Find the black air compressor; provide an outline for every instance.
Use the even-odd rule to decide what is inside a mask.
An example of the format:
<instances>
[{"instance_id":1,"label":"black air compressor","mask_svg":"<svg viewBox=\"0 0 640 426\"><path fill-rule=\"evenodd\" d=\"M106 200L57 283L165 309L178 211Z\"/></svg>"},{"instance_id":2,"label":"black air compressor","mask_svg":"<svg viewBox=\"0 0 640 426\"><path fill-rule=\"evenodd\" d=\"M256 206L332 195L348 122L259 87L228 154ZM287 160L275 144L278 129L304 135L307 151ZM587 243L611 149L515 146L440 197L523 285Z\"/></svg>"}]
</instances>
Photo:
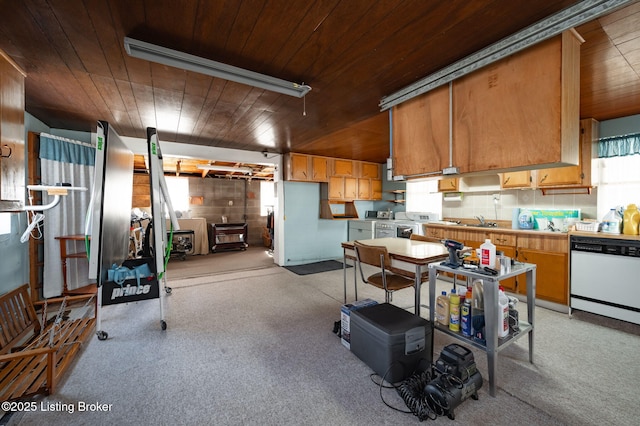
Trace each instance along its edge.
<instances>
[{"instance_id":1,"label":"black air compressor","mask_svg":"<svg viewBox=\"0 0 640 426\"><path fill-rule=\"evenodd\" d=\"M411 412L421 420L432 419L445 415L454 420L454 409L470 396L474 401L478 399L478 390L482 387L483 379L476 367L473 354L469 349L457 344L451 344L443 348L439 358L432 367L403 381L396 389Z\"/></svg>"},{"instance_id":2,"label":"black air compressor","mask_svg":"<svg viewBox=\"0 0 640 426\"><path fill-rule=\"evenodd\" d=\"M431 406L437 415L446 415L451 419L455 419L454 409L470 396L474 401L478 399L477 391L482 387L483 379L476 367L473 354L469 349L457 344L451 344L443 348L440 357L435 363L436 377L426 385L424 391L427 396L427 400L432 401Z\"/></svg>"}]
</instances>

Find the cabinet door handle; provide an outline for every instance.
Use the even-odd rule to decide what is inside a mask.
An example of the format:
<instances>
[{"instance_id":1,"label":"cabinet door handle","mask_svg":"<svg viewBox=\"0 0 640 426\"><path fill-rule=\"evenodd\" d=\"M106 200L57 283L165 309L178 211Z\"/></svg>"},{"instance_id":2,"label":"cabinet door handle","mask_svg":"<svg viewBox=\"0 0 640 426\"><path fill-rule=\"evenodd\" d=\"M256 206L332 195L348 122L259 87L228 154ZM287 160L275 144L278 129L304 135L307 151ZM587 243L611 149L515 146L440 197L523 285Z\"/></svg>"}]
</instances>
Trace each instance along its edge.
<instances>
[{"instance_id":1,"label":"cabinet door handle","mask_svg":"<svg viewBox=\"0 0 640 426\"><path fill-rule=\"evenodd\" d=\"M506 185L509 181L511 177L510 176L508 177L504 180L503 185Z\"/></svg>"},{"instance_id":2,"label":"cabinet door handle","mask_svg":"<svg viewBox=\"0 0 640 426\"><path fill-rule=\"evenodd\" d=\"M455 184L454 181L450 181L450 186L453 188L455 188Z\"/></svg>"},{"instance_id":3,"label":"cabinet door handle","mask_svg":"<svg viewBox=\"0 0 640 426\"><path fill-rule=\"evenodd\" d=\"M545 174L541 180L540 179L540 183L544 182L547 178L548 176L548 174Z\"/></svg>"}]
</instances>

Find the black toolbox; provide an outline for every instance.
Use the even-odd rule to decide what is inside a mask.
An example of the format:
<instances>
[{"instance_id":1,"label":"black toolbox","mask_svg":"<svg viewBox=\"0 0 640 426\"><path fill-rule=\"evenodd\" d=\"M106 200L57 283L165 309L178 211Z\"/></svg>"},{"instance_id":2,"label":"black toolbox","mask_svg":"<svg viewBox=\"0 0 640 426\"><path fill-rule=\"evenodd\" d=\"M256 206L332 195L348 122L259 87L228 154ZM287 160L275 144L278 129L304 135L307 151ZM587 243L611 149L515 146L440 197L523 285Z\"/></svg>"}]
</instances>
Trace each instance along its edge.
<instances>
[{"instance_id":1,"label":"black toolbox","mask_svg":"<svg viewBox=\"0 0 640 426\"><path fill-rule=\"evenodd\" d=\"M431 364L433 357L432 327L429 321L391 304L385 303L359 309L351 312L351 351L380 376L390 383L397 383L412 375L414 372L426 370Z\"/></svg>"}]
</instances>

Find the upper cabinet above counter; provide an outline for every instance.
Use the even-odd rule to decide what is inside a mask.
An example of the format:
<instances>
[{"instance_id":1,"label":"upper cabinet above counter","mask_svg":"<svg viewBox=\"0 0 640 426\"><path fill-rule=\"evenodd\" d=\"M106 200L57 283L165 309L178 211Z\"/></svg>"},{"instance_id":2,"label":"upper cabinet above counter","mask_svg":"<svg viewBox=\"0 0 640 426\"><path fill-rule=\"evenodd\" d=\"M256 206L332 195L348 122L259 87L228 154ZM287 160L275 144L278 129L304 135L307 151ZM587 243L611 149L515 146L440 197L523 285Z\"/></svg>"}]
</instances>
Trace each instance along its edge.
<instances>
[{"instance_id":1,"label":"upper cabinet above counter","mask_svg":"<svg viewBox=\"0 0 640 426\"><path fill-rule=\"evenodd\" d=\"M461 175L466 175L538 169L579 164L580 127L579 122L579 100L580 44L584 41L575 31L569 30L560 35L540 43L453 81L450 85L442 86L394 107L391 112L393 175L407 178L437 176L448 166L457 167Z\"/></svg>"}]
</instances>

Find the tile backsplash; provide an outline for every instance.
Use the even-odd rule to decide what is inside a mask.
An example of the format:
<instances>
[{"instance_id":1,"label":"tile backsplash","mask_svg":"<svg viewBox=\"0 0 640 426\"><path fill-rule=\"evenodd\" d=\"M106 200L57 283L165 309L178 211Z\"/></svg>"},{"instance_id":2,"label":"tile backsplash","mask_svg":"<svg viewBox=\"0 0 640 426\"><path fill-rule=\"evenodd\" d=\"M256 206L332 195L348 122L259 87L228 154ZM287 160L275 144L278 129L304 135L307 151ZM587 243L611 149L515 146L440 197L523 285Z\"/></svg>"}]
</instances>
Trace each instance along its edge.
<instances>
[{"instance_id":1,"label":"tile backsplash","mask_svg":"<svg viewBox=\"0 0 640 426\"><path fill-rule=\"evenodd\" d=\"M591 194L577 194L543 195L540 190L508 190L489 192L474 192L464 193L459 201L442 201L442 214L444 218L472 218L476 216L483 216L487 220L511 220L513 208L544 209L581 209L582 219L597 219L597 188L593 188Z\"/></svg>"}]
</instances>

